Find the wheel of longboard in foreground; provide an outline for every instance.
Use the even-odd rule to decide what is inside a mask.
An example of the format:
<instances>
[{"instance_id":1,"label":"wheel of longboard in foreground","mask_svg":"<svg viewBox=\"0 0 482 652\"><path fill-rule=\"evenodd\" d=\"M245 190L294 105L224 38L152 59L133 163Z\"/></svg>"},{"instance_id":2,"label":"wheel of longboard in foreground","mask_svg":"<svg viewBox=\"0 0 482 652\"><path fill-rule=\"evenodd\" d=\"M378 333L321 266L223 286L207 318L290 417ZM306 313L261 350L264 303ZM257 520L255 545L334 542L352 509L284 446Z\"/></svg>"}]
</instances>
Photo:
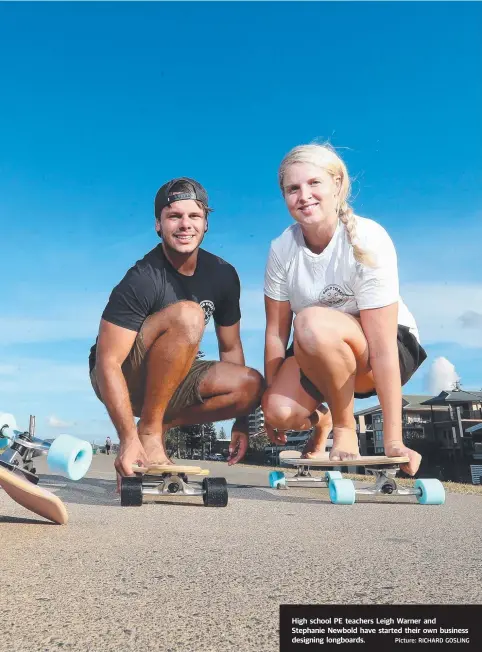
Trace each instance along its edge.
<instances>
[{"instance_id":1,"label":"wheel of longboard in foreground","mask_svg":"<svg viewBox=\"0 0 482 652\"><path fill-rule=\"evenodd\" d=\"M332 479L329 484L329 491L330 499L333 504L341 504L350 505L355 503L355 487L353 482L348 479Z\"/></svg>"},{"instance_id":2,"label":"wheel of longboard in foreground","mask_svg":"<svg viewBox=\"0 0 482 652\"><path fill-rule=\"evenodd\" d=\"M47 462L50 469L68 477L70 480L78 480L86 474L91 464L93 455L92 448L90 443L69 435L59 435L50 446L47 457Z\"/></svg>"},{"instance_id":3,"label":"wheel of longboard in foreground","mask_svg":"<svg viewBox=\"0 0 482 652\"><path fill-rule=\"evenodd\" d=\"M284 473L279 471L271 471L269 475L269 486L273 488L286 487L286 478Z\"/></svg>"},{"instance_id":4,"label":"wheel of longboard in foreground","mask_svg":"<svg viewBox=\"0 0 482 652\"><path fill-rule=\"evenodd\" d=\"M326 471L325 474L325 480L328 484L333 480L338 479L342 479L343 477L340 471Z\"/></svg>"},{"instance_id":5,"label":"wheel of longboard in foreground","mask_svg":"<svg viewBox=\"0 0 482 652\"><path fill-rule=\"evenodd\" d=\"M142 485L142 477L134 476L121 477L121 506L141 506L143 502Z\"/></svg>"},{"instance_id":6,"label":"wheel of longboard in foreground","mask_svg":"<svg viewBox=\"0 0 482 652\"><path fill-rule=\"evenodd\" d=\"M225 507L228 502L228 495L227 484L225 478L213 478L205 477L202 484L203 490L203 501L205 506L210 507Z\"/></svg>"},{"instance_id":7,"label":"wheel of longboard in foreground","mask_svg":"<svg viewBox=\"0 0 482 652\"><path fill-rule=\"evenodd\" d=\"M415 488L422 492L417 497L417 499L420 504L431 505L440 505L445 503L445 490L443 484L437 479L417 479L415 483Z\"/></svg>"}]
</instances>

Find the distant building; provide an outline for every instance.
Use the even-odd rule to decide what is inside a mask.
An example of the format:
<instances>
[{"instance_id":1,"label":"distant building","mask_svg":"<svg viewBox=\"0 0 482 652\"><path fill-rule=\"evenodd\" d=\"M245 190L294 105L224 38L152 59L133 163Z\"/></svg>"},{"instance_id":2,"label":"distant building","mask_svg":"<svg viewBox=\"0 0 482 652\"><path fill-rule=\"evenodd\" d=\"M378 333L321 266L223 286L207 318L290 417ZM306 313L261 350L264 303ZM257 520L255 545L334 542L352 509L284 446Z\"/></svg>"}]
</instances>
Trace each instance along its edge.
<instances>
[{"instance_id":1,"label":"distant building","mask_svg":"<svg viewBox=\"0 0 482 652\"><path fill-rule=\"evenodd\" d=\"M457 387L453 390L441 392L438 396L422 395L402 395L402 430L404 443L422 454L421 477L437 477L444 480L479 483L482 476L482 392L467 392ZM384 454L383 441L383 418L380 405L355 412L361 455L377 455Z\"/></svg>"},{"instance_id":2,"label":"distant building","mask_svg":"<svg viewBox=\"0 0 482 652\"><path fill-rule=\"evenodd\" d=\"M264 427L264 415L260 406L255 411L248 416L249 435L251 436L261 431Z\"/></svg>"}]
</instances>

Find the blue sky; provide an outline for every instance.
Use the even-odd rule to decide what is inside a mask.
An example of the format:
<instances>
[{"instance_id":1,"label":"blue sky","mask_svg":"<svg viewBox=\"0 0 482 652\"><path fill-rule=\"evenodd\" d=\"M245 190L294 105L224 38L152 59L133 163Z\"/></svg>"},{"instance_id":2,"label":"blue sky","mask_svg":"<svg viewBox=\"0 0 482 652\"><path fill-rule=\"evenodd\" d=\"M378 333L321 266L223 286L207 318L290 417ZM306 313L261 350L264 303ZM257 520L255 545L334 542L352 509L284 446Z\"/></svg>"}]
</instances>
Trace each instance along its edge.
<instances>
[{"instance_id":1,"label":"blue sky","mask_svg":"<svg viewBox=\"0 0 482 652\"><path fill-rule=\"evenodd\" d=\"M36 414L38 435L53 436L63 431L99 441L112 432L107 414L90 387L86 362L108 294L132 264L159 242L153 228L152 202L159 185L178 175L195 177L207 187L214 210L203 246L235 265L242 281L242 333L247 363L262 371L264 318L262 284L269 242L291 223L277 186L277 166L293 145L327 139L339 148L355 181L353 205L357 213L378 220L391 234L398 252L402 296L417 319L429 359L404 389L406 393L426 393L427 372L437 356L451 361L465 389L482 389L482 84L481 3L255 3L88 3L0 3L0 220L3 246L0 285L0 411L14 413L21 428L28 427L28 414ZM208 357L218 355L212 328L206 334L202 346Z\"/></svg>"}]
</instances>

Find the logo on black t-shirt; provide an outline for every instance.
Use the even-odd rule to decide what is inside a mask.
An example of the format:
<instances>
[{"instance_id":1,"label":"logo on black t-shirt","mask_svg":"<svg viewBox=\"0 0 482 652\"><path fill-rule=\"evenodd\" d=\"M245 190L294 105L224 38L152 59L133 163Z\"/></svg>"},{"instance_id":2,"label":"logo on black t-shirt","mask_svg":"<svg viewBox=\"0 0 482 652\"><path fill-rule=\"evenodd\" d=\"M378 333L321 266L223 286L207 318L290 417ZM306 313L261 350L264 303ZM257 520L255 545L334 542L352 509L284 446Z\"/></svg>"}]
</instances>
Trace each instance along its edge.
<instances>
[{"instance_id":1,"label":"logo on black t-shirt","mask_svg":"<svg viewBox=\"0 0 482 652\"><path fill-rule=\"evenodd\" d=\"M209 300L203 300L200 304L204 312L205 321L205 325L207 325L212 314L214 313L215 307L213 302Z\"/></svg>"},{"instance_id":2,"label":"logo on black t-shirt","mask_svg":"<svg viewBox=\"0 0 482 652\"><path fill-rule=\"evenodd\" d=\"M319 300L322 305L329 307L339 307L347 303L354 295L347 292L337 285L332 284L325 287L319 296Z\"/></svg>"}]
</instances>

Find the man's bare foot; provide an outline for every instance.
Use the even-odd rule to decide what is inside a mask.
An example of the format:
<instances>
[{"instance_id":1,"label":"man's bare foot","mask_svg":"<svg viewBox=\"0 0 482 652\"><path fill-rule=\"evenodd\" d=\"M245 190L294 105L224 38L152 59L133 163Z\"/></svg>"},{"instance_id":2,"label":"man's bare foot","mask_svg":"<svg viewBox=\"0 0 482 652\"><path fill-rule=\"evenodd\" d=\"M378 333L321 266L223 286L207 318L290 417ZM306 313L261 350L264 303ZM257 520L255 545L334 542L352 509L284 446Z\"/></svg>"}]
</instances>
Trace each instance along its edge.
<instances>
[{"instance_id":1,"label":"man's bare foot","mask_svg":"<svg viewBox=\"0 0 482 652\"><path fill-rule=\"evenodd\" d=\"M385 454L388 457L408 457L410 462L400 465L401 470L413 477L417 472L420 466L422 457L419 453L407 447L401 442L397 440L392 441L384 444Z\"/></svg>"},{"instance_id":2,"label":"man's bare foot","mask_svg":"<svg viewBox=\"0 0 482 652\"><path fill-rule=\"evenodd\" d=\"M353 428L345 427L333 427L333 446L329 456L330 461L336 461L353 460L359 457L358 439L355 431Z\"/></svg>"},{"instance_id":3,"label":"man's bare foot","mask_svg":"<svg viewBox=\"0 0 482 652\"><path fill-rule=\"evenodd\" d=\"M149 464L162 465L173 465L172 460L168 457L163 444L162 436L150 435L139 435L139 438L147 456Z\"/></svg>"}]
</instances>

